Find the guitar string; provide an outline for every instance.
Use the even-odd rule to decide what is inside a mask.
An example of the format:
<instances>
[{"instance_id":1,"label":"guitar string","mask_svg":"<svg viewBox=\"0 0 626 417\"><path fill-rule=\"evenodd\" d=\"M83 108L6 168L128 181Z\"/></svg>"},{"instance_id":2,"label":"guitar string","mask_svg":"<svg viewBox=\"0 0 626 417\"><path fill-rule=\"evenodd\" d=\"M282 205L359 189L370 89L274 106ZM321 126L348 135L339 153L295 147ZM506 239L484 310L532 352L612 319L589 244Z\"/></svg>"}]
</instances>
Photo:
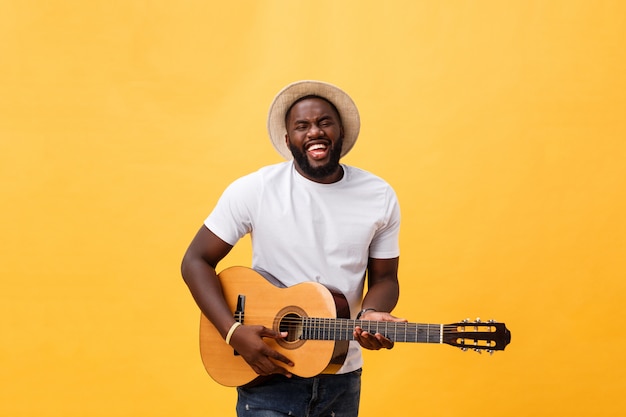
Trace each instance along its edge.
<instances>
[{"instance_id":1,"label":"guitar string","mask_svg":"<svg viewBox=\"0 0 626 417\"><path fill-rule=\"evenodd\" d=\"M292 317L286 316L279 320L281 324L285 324L298 325L306 323L306 326L310 328L327 328L330 326L358 325L380 326L381 327L387 326L402 327L419 327L417 328L434 327L439 328L443 326L446 329L462 328L469 329L479 329L486 332L495 331L495 323L468 323L440 324L420 323L370 320L340 318L310 317ZM253 321L261 320L265 319L265 323L269 321L266 316L243 315L245 325L245 318L253 319ZM274 322L276 318L271 319Z\"/></svg>"},{"instance_id":2,"label":"guitar string","mask_svg":"<svg viewBox=\"0 0 626 417\"><path fill-rule=\"evenodd\" d=\"M414 323L408 322L381 321L369 320L336 318L300 317L296 318L289 317L285 317L279 321L281 324L300 325L306 323L306 328L328 328L329 326L340 327L346 325L360 325L386 327L384 326L405 327L409 328L414 327L421 328L432 327L441 328L441 324ZM465 324L447 324L443 325L444 329L467 328L473 328L477 327L486 331L494 327L493 324L487 324L483 323L475 324L471 323ZM261 316L244 316L244 325L245 323L245 318L253 319L253 321L266 318ZM270 320L264 320L267 322Z\"/></svg>"},{"instance_id":3,"label":"guitar string","mask_svg":"<svg viewBox=\"0 0 626 417\"><path fill-rule=\"evenodd\" d=\"M440 328L442 324L413 323L409 322L380 321L372 320L349 319L337 318L312 318L308 317L300 318L294 318L286 317L280 320L280 323L293 324L298 325L306 322L308 327L314 327L324 328L330 325L337 326L342 326L346 324L350 324L357 325L361 324L366 325L376 325L376 323L385 323L380 325L381 327L385 326L414 327L433 327ZM472 324L444 324L444 328L449 329L466 327L467 328L472 328L477 327L486 329L493 327L493 324L480 324L476 325ZM254 321L265 318L261 316L244 316L244 325L245 323L245 318L252 318Z\"/></svg>"},{"instance_id":4,"label":"guitar string","mask_svg":"<svg viewBox=\"0 0 626 417\"><path fill-rule=\"evenodd\" d=\"M292 326L302 326L308 331L352 331L353 327L366 327L370 329L376 327L378 331L386 328L389 333L396 332L406 333L410 335L418 334L428 329L432 331L433 329L438 330L442 328L446 331L450 332L461 327L466 327L475 328L474 324L450 325L416 323L383 321L364 320L337 318L326 318L294 317L284 317L280 322L281 325ZM480 323L477 327L491 327ZM253 315L250 319L257 319Z\"/></svg>"}]
</instances>

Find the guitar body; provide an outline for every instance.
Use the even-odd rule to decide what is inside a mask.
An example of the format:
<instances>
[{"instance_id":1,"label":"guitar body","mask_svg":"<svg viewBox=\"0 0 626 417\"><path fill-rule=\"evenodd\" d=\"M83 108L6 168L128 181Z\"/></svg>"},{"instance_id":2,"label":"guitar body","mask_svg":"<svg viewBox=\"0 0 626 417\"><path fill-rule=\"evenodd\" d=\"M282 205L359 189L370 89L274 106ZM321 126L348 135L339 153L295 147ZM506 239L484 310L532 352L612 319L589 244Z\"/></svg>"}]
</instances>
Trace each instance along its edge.
<instances>
[{"instance_id":1,"label":"guitar body","mask_svg":"<svg viewBox=\"0 0 626 417\"><path fill-rule=\"evenodd\" d=\"M277 331L288 331L289 337L280 340L264 339L268 345L292 360L295 364L291 369L284 364L293 374L303 377L310 377L323 373L334 373L343 365L348 349L349 341L305 340L298 338L300 329L296 327L289 327L290 317L349 318L349 310L347 302L340 294L334 294L321 284L312 282L307 282L286 288L278 288L268 282L259 274L251 269L243 267L232 267L220 272L219 277L225 299L235 315L241 296L245 296L242 321L245 325L262 325ZM236 354L231 346L227 344L209 320L202 314L200 326L200 353L205 368L213 379L224 386L240 386L251 382L258 377L241 356Z\"/></svg>"}]
</instances>

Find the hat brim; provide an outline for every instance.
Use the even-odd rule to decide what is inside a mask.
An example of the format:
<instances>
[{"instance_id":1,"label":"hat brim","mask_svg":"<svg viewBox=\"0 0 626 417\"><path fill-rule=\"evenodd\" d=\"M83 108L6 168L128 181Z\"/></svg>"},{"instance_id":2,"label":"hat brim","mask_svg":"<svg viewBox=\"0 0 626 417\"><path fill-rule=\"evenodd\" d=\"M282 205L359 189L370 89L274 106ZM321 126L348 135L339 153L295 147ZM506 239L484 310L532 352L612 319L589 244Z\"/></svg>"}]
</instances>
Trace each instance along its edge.
<instances>
[{"instance_id":1,"label":"hat brim","mask_svg":"<svg viewBox=\"0 0 626 417\"><path fill-rule=\"evenodd\" d=\"M360 129L360 119L357 107L351 98L341 89L331 84L319 81L309 80L303 80L288 85L277 94L269 108L267 127L270 138L274 147L287 160L294 158L286 143L286 137L285 116L286 112L294 102L303 97L310 95L322 97L334 104L338 111L341 119L344 131L344 136L341 157L345 156L353 147L357 139Z\"/></svg>"}]
</instances>

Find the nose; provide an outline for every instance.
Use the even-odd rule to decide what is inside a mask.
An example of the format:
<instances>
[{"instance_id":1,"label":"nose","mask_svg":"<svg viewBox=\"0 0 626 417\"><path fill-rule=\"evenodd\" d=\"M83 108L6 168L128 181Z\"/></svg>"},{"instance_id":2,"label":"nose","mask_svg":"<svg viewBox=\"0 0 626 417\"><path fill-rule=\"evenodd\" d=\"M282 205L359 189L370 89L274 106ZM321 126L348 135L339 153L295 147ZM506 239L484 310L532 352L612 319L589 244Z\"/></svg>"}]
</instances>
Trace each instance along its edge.
<instances>
[{"instance_id":1,"label":"nose","mask_svg":"<svg viewBox=\"0 0 626 417\"><path fill-rule=\"evenodd\" d=\"M308 134L309 139L310 138L315 138L322 137L324 136L324 132L322 128L318 125L313 123L309 129Z\"/></svg>"}]
</instances>

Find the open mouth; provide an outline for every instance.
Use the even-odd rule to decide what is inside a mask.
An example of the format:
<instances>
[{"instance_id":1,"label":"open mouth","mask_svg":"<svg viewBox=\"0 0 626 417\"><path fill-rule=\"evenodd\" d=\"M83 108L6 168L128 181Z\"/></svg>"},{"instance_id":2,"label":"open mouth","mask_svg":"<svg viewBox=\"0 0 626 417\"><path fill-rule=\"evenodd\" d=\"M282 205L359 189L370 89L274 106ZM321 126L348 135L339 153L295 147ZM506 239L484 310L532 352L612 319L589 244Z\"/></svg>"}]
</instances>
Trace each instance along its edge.
<instances>
[{"instance_id":1,"label":"open mouth","mask_svg":"<svg viewBox=\"0 0 626 417\"><path fill-rule=\"evenodd\" d=\"M307 146L306 149L307 153L314 159L317 160L322 159L326 157L328 153L329 147L326 143L314 143Z\"/></svg>"}]
</instances>

